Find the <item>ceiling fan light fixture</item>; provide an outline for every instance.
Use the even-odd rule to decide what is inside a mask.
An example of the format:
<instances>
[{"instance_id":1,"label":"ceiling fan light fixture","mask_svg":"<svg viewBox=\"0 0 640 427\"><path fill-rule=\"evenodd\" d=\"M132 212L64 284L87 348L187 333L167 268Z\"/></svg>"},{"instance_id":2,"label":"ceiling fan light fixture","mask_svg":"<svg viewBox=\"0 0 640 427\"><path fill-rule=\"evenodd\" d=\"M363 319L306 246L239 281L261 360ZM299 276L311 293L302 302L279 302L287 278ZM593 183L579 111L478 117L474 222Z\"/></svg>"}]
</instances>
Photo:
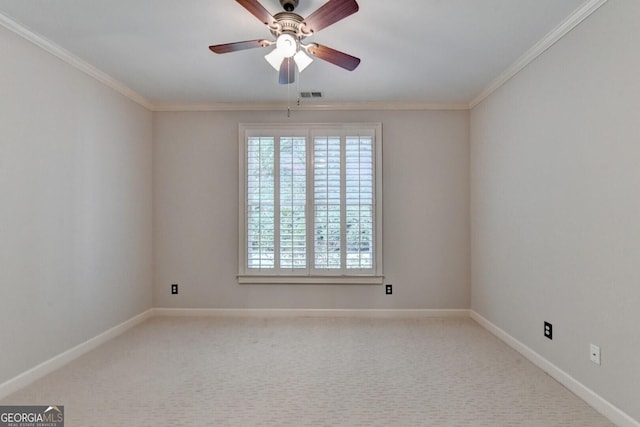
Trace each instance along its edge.
<instances>
[{"instance_id":1,"label":"ceiling fan light fixture","mask_svg":"<svg viewBox=\"0 0 640 427\"><path fill-rule=\"evenodd\" d=\"M313 59L301 49L299 49L298 43L294 37L290 34L285 33L278 36L275 49L265 56L265 60L277 71L279 71L283 60L289 58L293 57L293 58L300 73L301 72L310 65Z\"/></svg>"},{"instance_id":2,"label":"ceiling fan light fixture","mask_svg":"<svg viewBox=\"0 0 640 427\"><path fill-rule=\"evenodd\" d=\"M298 49L298 44L294 37L290 34L285 33L278 36L275 44L276 48L264 57L276 71L279 71L283 60L295 56Z\"/></svg>"}]
</instances>

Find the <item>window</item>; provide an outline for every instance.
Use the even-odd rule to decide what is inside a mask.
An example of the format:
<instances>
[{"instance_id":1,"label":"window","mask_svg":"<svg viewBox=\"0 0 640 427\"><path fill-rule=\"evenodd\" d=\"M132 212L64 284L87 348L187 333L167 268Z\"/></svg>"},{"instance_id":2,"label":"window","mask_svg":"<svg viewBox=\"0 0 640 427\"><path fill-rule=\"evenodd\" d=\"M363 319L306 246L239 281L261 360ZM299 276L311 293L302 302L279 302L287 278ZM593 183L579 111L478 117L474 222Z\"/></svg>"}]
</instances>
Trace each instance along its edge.
<instances>
[{"instance_id":1,"label":"window","mask_svg":"<svg viewBox=\"0 0 640 427\"><path fill-rule=\"evenodd\" d=\"M381 124L299 125L240 125L240 254L239 283L382 283L382 241L381 128Z\"/></svg>"}]
</instances>

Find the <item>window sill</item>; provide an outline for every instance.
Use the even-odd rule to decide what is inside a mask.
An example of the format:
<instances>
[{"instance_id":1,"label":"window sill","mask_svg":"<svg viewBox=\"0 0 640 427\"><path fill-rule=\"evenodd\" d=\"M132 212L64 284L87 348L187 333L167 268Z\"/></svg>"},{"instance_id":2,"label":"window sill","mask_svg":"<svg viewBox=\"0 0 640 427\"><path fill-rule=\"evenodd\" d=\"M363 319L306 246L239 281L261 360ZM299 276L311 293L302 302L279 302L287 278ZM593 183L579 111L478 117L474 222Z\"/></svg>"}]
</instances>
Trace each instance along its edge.
<instances>
[{"instance_id":1,"label":"window sill","mask_svg":"<svg viewBox=\"0 0 640 427\"><path fill-rule=\"evenodd\" d=\"M276 276L254 275L238 275L238 284L315 284L338 285L381 285L384 281L384 276L359 276L355 275L347 276L296 276L280 275Z\"/></svg>"}]
</instances>

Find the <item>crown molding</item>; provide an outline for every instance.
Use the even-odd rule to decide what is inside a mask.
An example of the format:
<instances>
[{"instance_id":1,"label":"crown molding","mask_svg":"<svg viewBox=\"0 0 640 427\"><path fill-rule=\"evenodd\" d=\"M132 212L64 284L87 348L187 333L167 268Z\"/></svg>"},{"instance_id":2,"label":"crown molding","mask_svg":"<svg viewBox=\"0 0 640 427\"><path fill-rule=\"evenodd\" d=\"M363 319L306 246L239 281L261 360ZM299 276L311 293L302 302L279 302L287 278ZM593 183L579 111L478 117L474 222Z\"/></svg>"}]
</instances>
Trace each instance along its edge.
<instances>
[{"instance_id":1,"label":"crown molding","mask_svg":"<svg viewBox=\"0 0 640 427\"><path fill-rule=\"evenodd\" d=\"M275 102L271 103L220 103L198 104L156 104L152 111L161 112L197 112L220 111L278 111L276 110L291 111L413 111L436 110L469 110L470 106L465 103L456 104L416 103L386 102L319 103L315 102L306 104L294 105L284 102Z\"/></svg>"},{"instance_id":2,"label":"crown molding","mask_svg":"<svg viewBox=\"0 0 640 427\"><path fill-rule=\"evenodd\" d=\"M593 13L609 0L587 0L582 6L577 9L560 24L537 43L493 81L468 104L471 110L489 96L522 70L528 65L571 31Z\"/></svg>"},{"instance_id":3,"label":"crown molding","mask_svg":"<svg viewBox=\"0 0 640 427\"><path fill-rule=\"evenodd\" d=\"M150 110L153 110L153 104L142 96L133 90L117 80L81 59L72 53L54 43L41 35L37 34L15 20L8 16L0 13L0 24L6 28L53 55L79 70L90 76L129 99Z\"/></svg>"}]
</instances>

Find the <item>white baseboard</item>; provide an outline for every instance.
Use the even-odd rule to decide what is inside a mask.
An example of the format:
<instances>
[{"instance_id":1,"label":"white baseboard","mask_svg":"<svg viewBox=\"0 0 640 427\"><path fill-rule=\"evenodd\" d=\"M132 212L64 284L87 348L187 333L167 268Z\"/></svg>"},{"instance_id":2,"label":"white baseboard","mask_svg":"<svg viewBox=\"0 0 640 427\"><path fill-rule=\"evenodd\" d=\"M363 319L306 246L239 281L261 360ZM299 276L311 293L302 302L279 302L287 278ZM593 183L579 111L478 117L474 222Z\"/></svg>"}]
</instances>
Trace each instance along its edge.
<instances>
[{"instance_id":1,"label":"white baseboard","mask_svg":"<svg viewBox=\"0 0 640 427\"><path fill-rule=\"evenodd\" d=\"M450 317L469 317L469 309L453 309L449 310L429 309L321 309L190 309L168 308L154 308L152 311L154 316L183 316L187 317L208 316L249 317L352 317L401 318Z\"/></svg>"},{"instance_id":2,"label":"white baseboard","mask_svg":"<svg viewBox=\"0 0 640 427\"><path fill-rule=\"evenodd\" d=\"M0 400L41 378L94 349L100 345L112 339L144 321L152 316L152 310L148 310L134 317L64 352L44 362L1 384L0 385Z\"/></svg>"},{"instance_id":3,"label":"white baseboard","mask_svg":"<svg viewBox=\"0 0 640 427\"><path fill-rule=\"evenodd\" d=\"M640 427L640 423L624 412L594 392L567 373L521 342L473 310L469 310L471 318L537 366L546 372L552 377L618 426L625 427Z\"/></svg>"}]
</instances>

